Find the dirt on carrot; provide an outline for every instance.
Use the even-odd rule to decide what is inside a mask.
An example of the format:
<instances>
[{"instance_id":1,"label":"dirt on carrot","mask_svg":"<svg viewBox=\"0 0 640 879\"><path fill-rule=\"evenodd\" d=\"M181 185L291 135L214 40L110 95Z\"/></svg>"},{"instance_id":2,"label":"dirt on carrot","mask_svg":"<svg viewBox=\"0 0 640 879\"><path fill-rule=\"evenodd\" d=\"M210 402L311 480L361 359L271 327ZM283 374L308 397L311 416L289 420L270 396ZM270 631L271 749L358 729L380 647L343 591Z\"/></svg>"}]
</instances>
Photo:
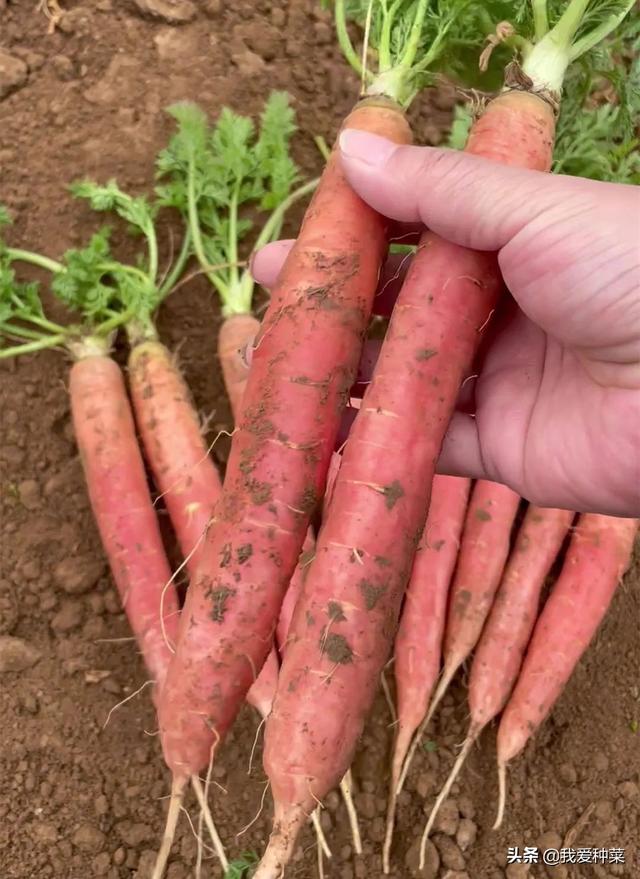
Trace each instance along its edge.
<instances>
[{"instance_id":1,"label":"dirt on carrot","mask_svg":"<svg viewBox=\"0 0 640 879\"><path fill-rule=\"evenodd\" d=\"M120 707L102 730L109 709L142 686L147 675L129 640L130 632L105 565L83 485L82 469L71 439L65 363L53 352L0 368L0 633L18 640L20 672L5 671L8 645L0 640L0 712L3 720L0 807L0 857L3 879L75 879L79 876L146 877L163 826L158 800L168 792L147 691ZM312 133L331 137L358 87L333 48L331 26L313 1L201 3L191 21L179 24L137 14L135 4L67 0L65 25L48 37L48 20L34 13L36 2L0 4L0 40L20 76L8 96L0 73L0 136L1 198L15 214L15 243L38 242L44 252L57 253L85 235L91 211L65 198L62 187L82 171L143 191L151 185L152 159L171 129L160 109L179 98L194 97L213 114L223 102L256 114L271 86L293 92L302 132L296 157L308 175L319 169ZM462 854L472 879L503 879L508 846L534 844L544 834L565 835L595 802L579 844L625 846L629 863L638 855L637 833L640 754L637 621L640 615L640 578L637 558L599 633L550 718L510 773L510 791L521 790L500 833L490 834L495 802L495 742L489 732L468 758L447 832L474 824L477 838ZM379 697L357 753L354 774L365 852L358 867L353 860L346 810L331 793L322 817L335 857L324 865L327 879L377 875L392 730L386 702ZM189 346L180 350L181 366L207 424L207 445L232 424L213 342L220 315L205 282L196 276L169 302L158 320L163 340L173 349L187 335ZM420 750L398 817L398 837L414 839L424 826L423 794L441 785L467 726L466 690L454 684L428 743L438 747ZM258 813L264 787L257 757L250 777L246 769L258 724L254 710L246 708L221 754L216 779L228 792L216 817L222 837L228 841ZM452 91L429 93L413 114L417 142L437 142L451 114ZM197 845L186 820L179 829L169 877L187 879L194 870ZM271 820L268 802L257 823L233 845L234 857L264 848ZM291 879L318 879L313 851L291 865ZM395 879L413 879L412 860L394 861ZM222 434L213 447L214 458L224 464L229 439ZM303 832L300 853L314 844L311 827ZM293 215L284 235L293 235L297 219ZM451 835L435 839L444 853ZM598 879L591 865L585 877ZM186 806L196 815L191 795Z\"/></svg>"}]
</instances>

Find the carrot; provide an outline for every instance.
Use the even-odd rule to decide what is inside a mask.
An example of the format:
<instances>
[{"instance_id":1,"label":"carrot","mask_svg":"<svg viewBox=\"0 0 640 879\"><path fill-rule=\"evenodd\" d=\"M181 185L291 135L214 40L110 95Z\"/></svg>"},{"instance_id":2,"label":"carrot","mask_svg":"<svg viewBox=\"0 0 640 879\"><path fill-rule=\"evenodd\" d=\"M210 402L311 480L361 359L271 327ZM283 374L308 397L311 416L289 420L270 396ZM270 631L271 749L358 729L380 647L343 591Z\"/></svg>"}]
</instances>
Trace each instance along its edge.
<instances>
[{"instance_id":1,"label":"carrot","mask_svg":"<svg viewBox=\"0 0 640 879\"><path fill-rule=\"evenodd\" d=\"M234 436L223 495L205 545L200 568L186 598L185 617L191 624L182 626L160 708L161 731L165 758L176 776L197 774L208 762L212 747L225 736L254 677L268 655L279 606L297 560L312 513L322 489L346 391L352 382L384 248L384 223L349 190L335 155L328 165L294 249L281 276L275 298L284 304L269 308L255 352L245 397L244 416ZM351 115L347 124L406 139L408 130L402 113L384 103L362 103ZM299 309L303 309L304 325L300 325ZM326 226L326 214L335 218Z\"/></svg>"},{"instance_id":2,"label":"carrot","mask_svg":"<svg viewBox=\"0 0 640 879\"><path fill-rule=\"evenodd\" d=\"M72 366L69 385L73 423L92 508L122 603L142 654L156 684L156 694L161 691L171 655L165 637L176 638L179 608L175 589L166 591L161 621L160 604L162 590L172 577L166 558L154 509L150 497L143 463L137 441L133 419L121 370L111 358L105 355L95 354L80 359Z\"/></svg>"},{"instance_id":3,"label":"carrot","mask_svg":"<svg viewBox=\"0 0 640 879\"><path fill-rule=\"evenodd\" d=\"M383 868L386 875L391 867L389 860L397 799L419 740L414 736L424 717L439 673L449 585L455 567L470 489L470 480L445 476L435 476L433 483L430 509L411 573L394 648L394 669L396 685L397 723L393 750L385 842L383 852Z\"/></svg>"},{"instance_id":4,"label":"carrot","mask_svg":"<svg viewBox=\"0 0 640 879\"><path fill-rule=\"evenodd\" d=\"M73 423L92 508L112 574L141 652L154 681L156 700L165 677L170 654L165 635L175 638L178 620L178 598L174 587L167 588L163 613L161 609L161 594L171 576L148 487L146 475L135 432L134 422L121 370L109 356L114 331L126 321L127 315L114 313L114 291L102 281L117 265L110 255L107 229L94 234L84 249L67 251L60 262L35 252L7 247L0 239L0 267L7 290L12 290L0 324L0 338L19 340L20 344L0 349L2 359L50 348L66 347L75 361L70 370L70 394ZM82 327L60 325L49 319L39 296L37 284L20 283L12 264L27 263L49 271L53 277L53 292L82 318ZM0 226L9 221L0 205Z\"/></svg>"},{"instance_id":5,"label":"carrot","mask_svg":"<svg viewBox=\"0 0 640 879\"><path fill-rule=\"evenodd\" d=\"M505 486L480 479L473 488L462 538L457 568L451 590L444 640L442 675L419 733L426 728L455 674L471 653L478 641L500 583L509 552L511 532L520 501L518 494Z\"/></svg>"},{"instance_id":6,"label":"carrot","mask_svg":"<svg viewBox=\"0 0 640 879\"><path fill-rule=\"evenodd\" d=\"M194 570L214 504L221 491L221 479L203 440L201 426L188 388L171 352L160 341L152 340L135 345L129 355L129 383L139 431L157 488L166 505L184 559L190 572Z\"/></svg>"},{"instance_id":7,"label":"carrot","mask_svg":"<svg viewBox=\"0 0 640 879\"><path fill-rule=\"evenodd\" d=\"M430 813L422 838L427 840L439 810L446 799L471 749L483 730L504 708L519 673L523 657L537 618L540 595L547 576L563 544L574 517L574 513L564 510L546 509L530 505L520 528L495 599L475 652L469 680L470 727L459 755Z\"/></svg>"},{"instance_id":8,"label":"carrot","mask_svg":"<svg viewBox=\"0 0 640 879\"><path fill-rule=\"evenodd\" d=\"M504 812L506 793L506 767L522 750L527 742L549 714L603 619L621 579L630 564L633 547L640 520L610 517L596 514L584 514L579 517L560 575L536 623L516 685L501 718L497 740L500 798L496 828L500 826Z\"/></svg>"}]
</instances>

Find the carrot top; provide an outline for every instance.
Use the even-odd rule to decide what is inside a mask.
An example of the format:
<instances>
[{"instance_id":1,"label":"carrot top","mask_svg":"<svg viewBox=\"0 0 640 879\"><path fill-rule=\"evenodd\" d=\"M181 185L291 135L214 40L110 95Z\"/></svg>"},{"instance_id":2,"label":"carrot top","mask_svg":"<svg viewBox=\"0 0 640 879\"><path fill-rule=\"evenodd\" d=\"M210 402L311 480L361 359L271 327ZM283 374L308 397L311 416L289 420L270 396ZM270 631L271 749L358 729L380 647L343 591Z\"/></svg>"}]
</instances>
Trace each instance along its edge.
<instances>
[{"instance_id":1,"label":"carrot top","mask_svg":"<svg viewBox=\"0 0 640 879\"><path fill-rule=\"evenodd\" d=\"M363 95L386 96L406 108L424 87L433 83L437 73L460 71L460 59L466 48L479 46L486 32L491 29L492 15L484 9L488 4L479 4L469 0L334 0L337 38L345 58L362 79ZM348 26L349 21L357 22L363 33L363 51L358 51L352 42Z\"/></svg>"},{"instance_id":2,"label":"carrot top","mask_svg":"<svg viewBox=\"0 0 640 879\"><path fill-rule=\"evenodd\" d=\"M133 315L132 311L121 308L115 279L119 276L121 282L128 283L140 272L134 267L123 266L114 260L110 252L107 228L92 236L85 248L68 250L60 262L36 252L10 247L0 237L0 359L45 349L63 346L78 354L89 351L102 353L109 349L113 332ZM41 301L38 283L19 281L14 266L18 262L27 263L49 271L54 275L52 288L59 299L76 313L80 320L63 326L48 317ZM11 223L8 213L0 204L0 228Z\"/></svg>"},{"instance_id":3,"label":"carrot top","mask_svg":"<svg viewBox=\"0 0 640 879\"><path fill-rule=\"evenodd\" d=\"M255 227L248 211L259 211L267 216L253 246L257 248L279 237L285 213L293 203L311 192L318 181L302 183L300 172L290 154L290 141L296 130L294 114L287 93L274 91L268 99L257 128L251 119L224 107L213 126L198 105L187 102L175 104L167 110L177 123L177 130L157 160L157 173L161 182L157 188L160 203L177 209L183 216L188 232L190 247L204 273L220 296L224 316L251 313L254 284L250 271L239 259L239 244Z\"/></svg>"},{"instance_id":4,"label":"carrot top","mask_svg":"<svg viewBox=\"0 0 640 879\"><path fill-rule=\"evenodd\" d=\"M617 31L580 63L574 65L567 71L556 129L553 171L591 179L624 183L640 183L640 143L635 128L635 122L640 114L640 21L628 18ZM471 108L457 105L447 144L454 149L463 149L472 123Z\"/></svg>"}]
</instances>

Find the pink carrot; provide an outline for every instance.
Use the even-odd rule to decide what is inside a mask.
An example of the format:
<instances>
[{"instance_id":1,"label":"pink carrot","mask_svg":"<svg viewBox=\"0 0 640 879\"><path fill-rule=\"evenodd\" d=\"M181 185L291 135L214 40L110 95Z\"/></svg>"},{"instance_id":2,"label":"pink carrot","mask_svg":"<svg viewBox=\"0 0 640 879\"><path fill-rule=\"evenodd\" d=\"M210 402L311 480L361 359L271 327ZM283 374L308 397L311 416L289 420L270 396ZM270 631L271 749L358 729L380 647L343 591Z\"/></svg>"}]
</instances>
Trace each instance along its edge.
<instances>
[{"instance_id":1,"label":"pink carrot","mask_svg":"<svg viewBox=\"0 0 640 879\"><path fill-rule=\"evenodd\" d=\"M584 514L579 517L561 573L537 621L518 680L502 717L498 732L497 747L500 784L500 803L495 827L499 827L503 817L506 794L506 765L516 757L550 712L601 623L624 573L629 567L639 523L637 519L617 518L594 514Z\"/></svg>"},{"instance_id":2,"label":"pink carrot","mask_svg":"<svg viewBox=\"0 0 640 879\"><path fill-rule=\"evenodd\" d=\"M449 585L455 568L470 490L470 480L446 476L436 476L433 483L430 510L414 562L394 647L394 664L398 720L392 762L385 843L383 850L383 868L386 875L388 871L397 800L420 737L414 736L426 713L431 695L439 674Z\"/></svg>"},{"instance_id":3,"label":"pink carrot","mask_svg":"<svg viewBox=\"0 0 640 879\"><path fill-rule=\"evenodd\" d=\"M121 370L109 356L85 356L74 364L70 373L70 393L73 424L83 466L92 508L120 597L143 658L154 679L156 695L161 691L171 656L168 641L175 640L178 624L178 600L175 588L166 588L161 616L161 594L171 579L171 571L166 558L155 511L150 498L146 475L137 440L134 423Z\"/></svg>"},{"instance_id":4,"label":"pink carrot","mask_svg":"<svg viewBox=\"0 0 640 879\"><path fill-rule=\"evenodd\" d=\"M511 532L520 501L519 496L506 486L479 479L473 489L463 532L457 567L450 595L444 642L442 675L423 723L423 730L427 726L456 672L471 653L479 639L500 582L509 552Z\"/></svg>"},{"instance_id":5,"label":"pink carrot","mask_svg":"<svg viewBox=\"0 0 640 879\"><path fill-rule=\"evenodd\" d=\"M461 751L431 811L423 836L423 842L427 839L440 808L446 799L472 747L486 725L498 715L506 703L519 673L523 656L537 617L540 597L546 578L562 546L574 517L573 513L565 510L545 509L530 505L520 528L493 605L476 650L471 669L469 685L470 727Z\"/></svg>"}]
</instances>

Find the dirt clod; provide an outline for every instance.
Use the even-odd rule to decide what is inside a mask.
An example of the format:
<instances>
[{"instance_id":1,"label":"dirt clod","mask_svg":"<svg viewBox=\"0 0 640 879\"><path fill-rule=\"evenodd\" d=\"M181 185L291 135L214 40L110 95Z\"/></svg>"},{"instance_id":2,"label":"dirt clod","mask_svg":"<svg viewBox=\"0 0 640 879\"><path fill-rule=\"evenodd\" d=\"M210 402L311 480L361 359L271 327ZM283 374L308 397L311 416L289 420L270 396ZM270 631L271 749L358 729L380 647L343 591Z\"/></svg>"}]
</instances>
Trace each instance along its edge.
<instances>
[{"instance_id":1,"label":"dirt clod","mask_svg":"<svg viewBox=\"0 0 640 879\"><path fill-rule=\"evenodd\" d=\"M150 17L162 20L170 24L176 25L188 23L196 17L197 13L197 6L190 0L132 0L139 12Z\"/></svg>"},{"instance_id":2,"label":"dirt clod","mask_svg":"<svg viewBox=\"0 0 640 879\"><path fill-rule=\"evenodd\" d=\"M434 844L438 850L443 865L447 868L453 870L465 870L465 860L463 855L456 843L449 837L443 834L436 834L433 838Z\"/></svg>"},{"instance_id":3,"label":"dirt clod","mask_svg":"<svg viewBox=\"0 0 640 879\"><path fill-rule=\"evenodd\" d=\"M96 853L102 851L106 841L105 834L93 825L86 823L80 826L72 835L71 841L74 846L84 851Z\"/></svg>"},{"instance_id":4,"label":"dirt clod","mask_svg":"<svg viewBox=\"0 0 640 879\"><path fill-rule=\"evenodd\" d=\"M8 635L0 636L0 674L11 672L22 672L34 666L40 658L41 654L37 649L22 639Z\"/></svg>"},{"instance_id":5,"label":"dirt clod","mask_svg":"<svg viewBox=\"0 0 640 879\"><path fill-rule=\"evenodd\" d=\"M63 603L61 608L51 620L51 628L56 632L62 634L70 632L80 626L83 620L84 613L82 604L78 601L67 600Z\"/></svg>"},{"instance_id":6,"label":"dirt clod","mask_svg":"<svg viewBox=\"0 0 640 879\"><path fill-rule=\"evenodd\" d=\"M421 871L419 867L420 859L420 840L416 839L407 851L404 862L410 876L416 879L436 879L440 864L440 857L437 849L433 843L428 839L425 852L425 864Z\"/></svg>"},{"instance_id":7,"label":"dirt clod","mask_svg":"<svg viewBox=\"0 0 640 879\"><path fill-rule=\"evenodd\" d=\"M456 842L463 853L474 844L477 834L477 825L471 820L467 818L462 818L459 823L456 834Z\"/></svg>"},{"instance_id":8,"label":"dirt clod","mask_svg":"<svg viewBox=\"0 0 640 879\"><path fill-rule=\"evenodd\" d=\"M0 635L7 635L12 633L16 626L19 618L18 603L14 589L8 581L0 580Z\"/></svg>"},{"instance_id":9,"label":"dirt clod","mask_svg":"<svg viewBox=\"0 0 640 879\"><path fill-rule=\"evenodd\" d=\"M28 68L26 63L18 57L0 49L0 101L13 92L25 85L28 74Z\"/></svg>"},{"instance_id":10,"label":"dirt clod","mask_svg":"<svg viewBox=\"0 0 640 879\"><path fill-rule=\"evenodd\" d=\"M457 831L460 817L457 803L454 799L448 798L442 805L434 821L433 828L435 832L439 832L451 837L455 836Z\"/></svg>"},{"instance_id":11,"label":"dirt clod","mask_svg":"<svg viewBox=\"0 0 640 879\"><path fill-rule=\"evenodd\" d=\"M104 561L90 554L83 556L77 556L65 558L54 567L54 583L63 591L72 595L78 595L91 591L105 571Z\"/></svg>"}]
</instances>

